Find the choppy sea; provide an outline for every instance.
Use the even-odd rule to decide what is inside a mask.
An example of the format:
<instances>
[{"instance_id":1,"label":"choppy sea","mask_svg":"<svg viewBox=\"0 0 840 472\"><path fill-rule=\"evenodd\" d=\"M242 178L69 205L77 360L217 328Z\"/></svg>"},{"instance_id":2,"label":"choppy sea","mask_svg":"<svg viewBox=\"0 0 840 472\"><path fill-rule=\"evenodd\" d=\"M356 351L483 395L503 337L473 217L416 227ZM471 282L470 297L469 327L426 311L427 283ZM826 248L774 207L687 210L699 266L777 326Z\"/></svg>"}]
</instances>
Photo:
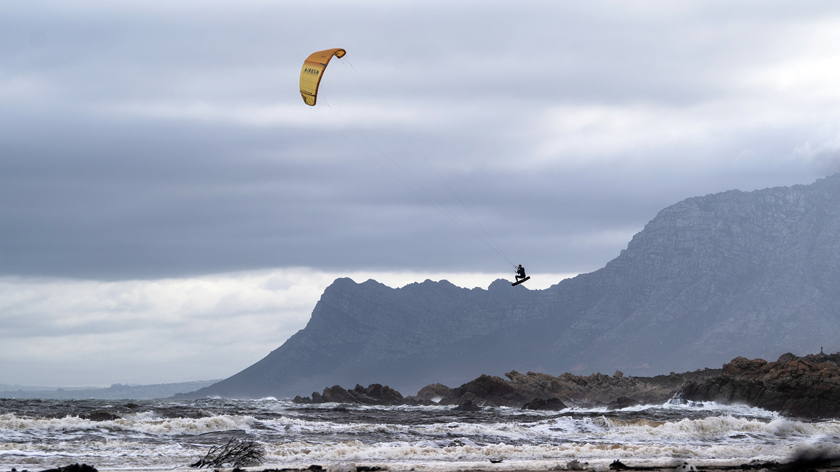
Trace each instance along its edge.
<instances>
[{"instance_id":1,"label":"choppy sea","mask_svg":"<svg viewBox=\"0 0 840 472\"><path fill-rule=\"evenodd\" d=\"M687 461L696 465L737 465L753 461L783 461L806 449L840 454L840 421L788 418L760 409L711 403L647 405L615 411L572 408L557 412L534 412L511 408L490 408L477 412L460 412L449 406L395 407L335 404L299 405L286 400L269 398L260 400L207 399L194 401L0 400L0 470L39 470L76 463L86 463L102 470L183 469L206 454L211 446L225 444L230 438L259 441L268 453L262 468L294 468L352 462L356 464L417 471L551 469L575 459L602 470L617 458L627 465L670 466Z\"/></svg>"}]
</instances>

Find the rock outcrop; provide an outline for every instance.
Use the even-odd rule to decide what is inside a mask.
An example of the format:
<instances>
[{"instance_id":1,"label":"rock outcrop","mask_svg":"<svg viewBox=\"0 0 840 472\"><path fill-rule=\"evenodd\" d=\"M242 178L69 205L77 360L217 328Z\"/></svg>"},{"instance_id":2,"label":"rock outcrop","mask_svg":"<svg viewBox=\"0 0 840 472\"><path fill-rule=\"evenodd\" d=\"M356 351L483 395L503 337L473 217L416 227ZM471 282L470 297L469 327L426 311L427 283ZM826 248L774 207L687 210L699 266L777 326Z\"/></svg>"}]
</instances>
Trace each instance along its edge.
<instances>
[{"instance_id":1,"label":"rock outcrop","mask_svg":"<svg viewBox=\"0 0 840 472\"><path fill-rule=\"evenodd\" d=\"M314 391L310 397L295 397L293 401L300 404L321 403L343 403L389 405L405 404L412 405L453 405L461 411L474 411L485 407L504 406L535 410L561 410L571 406L605 406L615 409L643 403L662 403L670 399L688 383L702 381L720 375L720 369L707 369L687 373L649 378L639 377L625 377L619 372L611 376L597 374L578 376L567 373L557 377L530 372L524 375L514 371L506 374L507 379L495 376L483 375L456 388L450 388L440 384L427 385L415 396L404 397L401 393L388 387L374 384L366 388L359 385L350 391L336 385L325 389L320 394Z\"/></svg>"},{"instance_id":2,"label":"rock outcrop","mask_svg":"<svg viewBox=\"0 0 840 472\"><path fill-rule=\"evenodd\" d=\"M701 381L688 382L682 389L680 395L684 400L714 401L722 403L741 403L783 413L788 416L811 417L840 417L840 353L830 355L822 354L797 357L789 353L783 355L775 362L739 357L724 366L721 375Z\"/></svg>"},{"instance_id":3,"label":"rock outcrop","mask_svg":"<svg viewBox=\"0 0 840 472\"><path fill-rule=\"evenodd\" d=\"M80 464L76 463L70 465L59 467L52 469L48 469L41 472L97 472L97 470L94 466L90 466L86 464Z\"/></svg>"},{"instance_id":4,"label":"rock outcrop","mask_svg":"<svg viewBox=\"0 0 840 472\"><path fill-rule=\"evenodd\" d=\"M506 374L507 380L500 377L484 375L459 387L443 391L438 383L434 388L435 394L440 396L439 404L460 405L468 401L481 406L497 406L520 407L531 409L563 409L566 404L579 407L604 406L619 408L637 404L654 404L667 402L690 381L700 381L720 375L720 369L706 369L686 373L652 377L627 377L617 371L612 377L598 373L587 376L581 376L565 373L559 376L530 372L523 374L513 371ZM423 391L428 392L429 386L419 392L418 397L427 398Z\"/></svg>"},{"instance_id":5,"label":"rock outcrop","mask_svg":"<svg viewBox=\"0 0 840 472\"><path fill-rule=\"evenodd\" d=\"M195 397L214 395L230 397L291 397L330 385L381 382L403 391L414 391L435 381L457 386L484 374L500 376L509 371L584 374L620 370L634 377L689 370L698 365L721 365L737 356L775 358L787 351L815 352L821 345L832 352L840 349L840 218L840 174L810 184L745 192L731 191L684 200L664 209L635 236L621 254L601 269L563 281L545 290L530 290L525 286L511 287L509 281L495 281L487 290L459 288L446 281L415 283L395 290L371 280L360 284L340 278L324 291L307 326L262 360L228 379L189 395ZM600 378L591 381L611 383L617 392L625 381ZM571 395L578 388L571 383L567 383Z\"/></svg>"},{"instance_id":6,"label":"rock outcrop","mask_svg":"<svg viewBox=\"0 0 840 472\"><path fill-rule=\"evenodd\" d=\"M567 373L557 376L530 372L524 375L515 371L506 374L507 379L495 376L483 375L456 388L450 388L438 383L425 386L416 396L403 397L398 391L376 384L364 388L358 385L351 391L337 386L325 389L323 394L313 393L311 397L295 397L296 403L324 403L328 402L387 405L405 404L416 405L454 405L459 411L475 411L486 407L503 406L534 410L562 410L569 406L584 407L606 407L611 410L642 404L660 404L670 401L714 401L726 404L738 403L758 407L792 416L821 418L840 417L840 353L811 355L800 357L787 353L774 362L757 359L736 358L719 369L707 369L650 377L624 376L620 371L611 376L596 373L588 376L579 376Z\"/></svg>"},{"instance_id":7,"label":"rock outcrop","mask_svg":"<svg viewBox=\"0 0 840 472\"><path fill-rule=\"evenodd\" d=\"M398 405L417 402L408 402L401 393L387 386L383 386L380 384L371 384L366 388L357 384L353 390L347 390L337 385L324 389L322 395L314 391L310 397L303 397L297 396L292 400L296 403L352 403L372 405Z\"/></svg>"},{"instance_id":8,"label":"rock outcrop","mask_svg":"<svg viewBox=\"0 0 840 472\"><path fill-rule=\"evenodd\" d=\"M556 397L552 397L546 400L540 398L536 398L530 402L522 406L522 409L533 410L540 410L557 411L562 410L569 407Z\"/></svg>"}]
</instances>

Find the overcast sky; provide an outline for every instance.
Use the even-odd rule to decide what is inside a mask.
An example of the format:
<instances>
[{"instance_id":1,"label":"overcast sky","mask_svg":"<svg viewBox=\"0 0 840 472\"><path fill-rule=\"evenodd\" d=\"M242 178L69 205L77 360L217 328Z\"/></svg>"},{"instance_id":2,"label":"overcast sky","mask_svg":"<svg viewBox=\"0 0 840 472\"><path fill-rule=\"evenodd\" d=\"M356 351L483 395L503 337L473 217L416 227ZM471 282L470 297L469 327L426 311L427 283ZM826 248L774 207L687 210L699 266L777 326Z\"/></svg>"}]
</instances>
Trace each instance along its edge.
<instances>
[{"instance_id":1,"label":"overcast sky","mask_svg":"<svg viewBox=\"0 0 840 472\"><path fill-rule=\"evenodd\" d=\"M616 256L660 209L689 197L729 190L809 183L840 169L840 6L836 2L662 1L634 2L406 2L147 1L0 2L0 346L0 383L71 386L169 382L228 377L266 355L304 325L322 290L336 277L374 278L395 286L430 277L483 288L518 262L537 275L530 289L546 288L569 274L594 271ZM302 61L313 51L335 47L348 50L326 70L317 107L304 106L297 87Z\"/></svg>"}]
</instances>

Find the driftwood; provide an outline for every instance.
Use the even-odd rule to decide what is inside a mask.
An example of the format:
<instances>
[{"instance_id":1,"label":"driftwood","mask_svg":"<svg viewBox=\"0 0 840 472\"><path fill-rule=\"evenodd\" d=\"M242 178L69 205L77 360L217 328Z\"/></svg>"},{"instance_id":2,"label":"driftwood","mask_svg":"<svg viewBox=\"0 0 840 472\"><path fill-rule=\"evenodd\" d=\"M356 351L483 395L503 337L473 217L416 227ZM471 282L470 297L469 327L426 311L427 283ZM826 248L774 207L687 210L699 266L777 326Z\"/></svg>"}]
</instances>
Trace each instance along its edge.
<instances>
[{"instance_id":1,"label":"driftwood","mask_svg":"<svg viewBox=\"0 0 840 472\"><path fill-rule=\"evenodd\" d=\"M231 438L225 446L213 446L205 456L198 461L190 465L190 467L203 468L217 468L226 466L235 468L262 465L265 454L265 449L258 443L254 441L239 441Z\"/></svg>"}]
</instances>

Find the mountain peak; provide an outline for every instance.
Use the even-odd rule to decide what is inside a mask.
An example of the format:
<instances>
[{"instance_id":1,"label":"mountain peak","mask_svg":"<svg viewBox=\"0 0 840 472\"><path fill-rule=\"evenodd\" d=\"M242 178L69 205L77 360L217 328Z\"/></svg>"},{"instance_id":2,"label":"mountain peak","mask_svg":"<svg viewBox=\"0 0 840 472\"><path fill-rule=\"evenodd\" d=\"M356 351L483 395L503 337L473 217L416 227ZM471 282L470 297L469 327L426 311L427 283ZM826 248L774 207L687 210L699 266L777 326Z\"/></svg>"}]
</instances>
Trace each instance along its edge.
<instances>
[{"instance_id":1,"label":"mountain peak","mask_svg":"<svg viewBox=\"0 0 840 472\"><path fill-rule=\"evenodd\" d=\"M510 371L583 374L620 370L630 375L649 375L720 365L737 356L772 358L789 351L840 350L840 206L840 174L806 185L765 189L748 192L732 191L687 199L665 208L634 237L623 252L603 268L542 290L529 290L499 278L487 290L459 288L447 281L424 281L393 290L371 279L359 285L349 279L336 279L317 303L308 325L261 361L226 380L197 392L201 395L248 396L301 396L330 385L384 383L404 392L436 382L457 386L482 374L501 375Z\"/></svg>"}]
</instances>

